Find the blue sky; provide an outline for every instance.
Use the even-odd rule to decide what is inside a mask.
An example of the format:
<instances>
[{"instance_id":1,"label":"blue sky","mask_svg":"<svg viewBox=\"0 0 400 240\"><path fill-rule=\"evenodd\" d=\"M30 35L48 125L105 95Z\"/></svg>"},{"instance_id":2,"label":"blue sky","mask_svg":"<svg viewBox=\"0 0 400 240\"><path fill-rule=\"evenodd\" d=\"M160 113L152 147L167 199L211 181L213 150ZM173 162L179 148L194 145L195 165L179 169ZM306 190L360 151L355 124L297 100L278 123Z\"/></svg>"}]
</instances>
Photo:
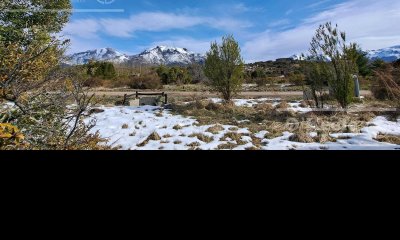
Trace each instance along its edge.
<instances>
[{"instance_id":1,"label":"blue sky","mask_svg":"<svg viewBox=\"0 0 400 240\"><path fill-rule=\"evenodd\" d=\"M205 53L209 48L211 41L219 41L223 35L232 34L239 41L245 61L250 62L262 60L268 60L289 56L307 51L309 42L318 25L327 21L339 24L339 28L347 32L350 41L358 42L365 49L376 49L400 44L400 0L239 0L71 0L75 10L70 21L63 30L63 35L71 39L70 53L105 47L111 47L128 54L136 54L150 47L158 45L169 45L177 47L185 47L194 52Z\"/></svg>"}]
</instances>

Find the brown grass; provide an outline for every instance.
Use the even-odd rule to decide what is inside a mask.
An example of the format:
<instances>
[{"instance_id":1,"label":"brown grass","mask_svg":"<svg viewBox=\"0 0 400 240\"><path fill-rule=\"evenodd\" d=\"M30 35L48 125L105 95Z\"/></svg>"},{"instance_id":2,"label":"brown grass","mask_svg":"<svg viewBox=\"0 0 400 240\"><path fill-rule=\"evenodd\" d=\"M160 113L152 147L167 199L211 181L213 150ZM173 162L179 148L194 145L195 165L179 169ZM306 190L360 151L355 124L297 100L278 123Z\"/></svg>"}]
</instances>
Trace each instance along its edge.
<instances>
[{"instance_id":1,"label":"brown grass","mask_svg":"<svg viewBox=\"0 0 400 240\"><path fill-rule=\"evenodd\" d=\"M308 105L306 101L301 101L299 106L303 108L305 108L309 107L309 103Z\"/></svg>"},{"instance_id":2,"label":"brown grass","mask_svg":"<svg viewBox=\"0 0 400 240\"><path fill-rule=\"evenodd\" d=\"M212 126L207 129L206 132L209 132L213 134L218 134L219 132L224 130L223 126L218 124L213 126Z\"/></svg>"},{"instance_id":3,"label":"brown grass","mask_svg":"<svg viewBox=\"0 0 400 240\"><path fill-rule=\"evenodd\" d=\"M272 111L274 108L272 104L268 103L260 103L262 104L257 104L255 107L256 110L261 111L265 113L269 111Z\"/></svg>"},{"instance_id":4,"label":"brown grass","mask_svg":"<svg viewBox=\"0 0 400 240\"><path fill-rule=\"evenodd\" d=\"M174 143L174 144L178 145L176 144L181 144L183 142L179 140L175 140Z\"/></svg>"},{"instance_id":5,"label":"brown grass","mask_svg":"<svg viewBox=\"0 0 400 240\"><path fill-rule=\"evenodd\" d=\"M243 134L238 133L234 132L229 132L227 133L219 140L223 141L227 141L228 138L232 139L232 141L236 141L237 145L243 145L248 143L241 140L241 139L243 135Z\"/></svg>"},{"instance_id":6,"label":"brown grass","mask_svg":"<svg viewBox=\"0 0 400 240\"><path fill-rule=\"evenodd\" d=\"M183 127L180 125L176 125L172 128L175 130L181 130Z\"/></svg>"},{"instance_id":7,"label":"brown grass","mask_svg":"<svg viewBox=\"0 0 400 240\"><path fill-rule=\"evenodd\" d=\"M191 143L186 145L186 146L191 147L197 147L201 146L201 143L197 142L193 142Z\"/></svg>"},{"instance_id":8,"label":"brown grass","mask_svg":"<svg viewBox=\"0 0 400 240\"><path fill-rule=\"evenodd\" d=\"M400 136L390 135L386 135L380 134L374 139L380 142L390 143L393 144L400 145Z\"/></svg>"},{"instance_id":9,"label":"brown grass","mask_svg":"<svg viewBox=\"0 0 400 240\"><path fill-rule=\"evenodd\" d=\"M157 141L161 140L161 137L157 134L159 133L154 132L148 136L146 140L136 146L141 147L142 147L148 144L149 141L154 140L152 141Z\"/></svg>"},{"instance_id":10,"label":"brown grass","mask_svg":"<svg viewBox=\"0 0 400 240\"><path fill-rule=\"evenodd\" d=\"M231 127L227 130L233 131L237 131L240 129L237 127Z\"/></svg>"},{"instance_id":11,"label":"brown grass","mask_svg":"<svg viewBox=\"0 0 400 240\"><path fill-rule=\"evenodd\" d=\"M123 124L122 127L122 129L128 129L129 128L128 124Z\"/></svg>"},{"instance_id":12,"label":"brown grass","mask_svg":"<svg viewBox=\"0 0 400 240\"><path fill-rule=\"evenodd\" d=\"M276 107L278 109L286 109L290 107L290 105L285 101L283 101L279 103Z\"/></svg>"},{"instance_id":13,"label":"brown grass","mask_svg":"<svg viewBox=\"0 0 400 240\"><path fill-rule=\"evenodd\" d=\"M231 150L237 147L239 145L232 143L224 143L226 144L221 144L217 146L218 150Z\"/></svg>"},{"instance_id":14,"label":"brown grass","mask_svg":"<svg viewBox=\"0 0 400 240\"><path fill-rule=\"evenodd\" d=\"M199 138L197 139L203 142L208 143L212 142L215 139L212 137L210 137L200 133L195 133L188 136L189 137L193 138L195 137Z\"/></svg>"},{"instance_id":15,"label":"brown grass","mask_svg":"<svg viewBox=\"0 0 400 240\"><path fill-rule=\"evenodd\" d=\"M217 104L212 102L209 102L205 107L206 110L213 111L217 111L222 109L223 108L221 104Z\"/></svg>"},{"instance_id":16,"label":"brown grass","mask_svg":"<svg viewBox=\"0 0 400 240\"><path fill-rule=\"evenodd\" d=\"M305 123L301 123L297 130L294 133L289 139L290 141L297 142L306 143L310 143L314 142L314 139L309 135L310 129Z\"/></svg>"}]
</instances>

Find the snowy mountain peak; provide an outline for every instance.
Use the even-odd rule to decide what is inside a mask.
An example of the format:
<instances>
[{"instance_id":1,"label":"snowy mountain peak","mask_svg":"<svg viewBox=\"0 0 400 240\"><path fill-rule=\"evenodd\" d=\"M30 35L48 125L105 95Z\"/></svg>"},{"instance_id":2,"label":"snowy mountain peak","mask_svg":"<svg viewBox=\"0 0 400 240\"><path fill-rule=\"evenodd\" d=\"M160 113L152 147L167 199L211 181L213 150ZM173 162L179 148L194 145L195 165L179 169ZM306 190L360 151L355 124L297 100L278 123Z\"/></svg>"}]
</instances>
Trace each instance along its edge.
<instances>
[{"instance_id":1,"label":"snowy mountain peak","mask_svg":"<svg viewBox=\"0 0 400 240\"><path fill-rule=\"evenodd\" d=\"M387 62L392 62L397 60L400 59L400 45L395 46L377 50L373 50L367 51L368 55L367 56L372 60L381 59Z\"/></svg>"},{"instance_id":2,"label":"snowy mountain peak","mask_svg":"<svg viewBox=\"0 0 400 240\"><path fill-rule=\"evenodd\" d=\"M143 64L158 65L162 64L167 65L185 65L193 63L203 63L205 60L205 56L200 54L196 54L187 50L186 48L181 48L166 46L156 46L156 47L146 50L139 54L131 57L133 62L139 62Z\"/></svg>"},{"instance_id":3,"label":"snowy mountain peak","mask_svg":"<svg viewBox=\"0 0 400 240\"><path fill-rule=\"evenodd\" d=\"M204 63L205 59L204 55L194 53L189 51L185 48L181 48L166 46L156 46L156 47L148 49L137 55L129 56L125 54L119 52L111 48L103 48L72 54L66 62L66 64L71 65L79 65L88 63L91 60L102 61L106 61L116 63L129 63L149 65L185 65L193 63Z\"/></svg>"},{"instance_id":4,"label":"snowy mountain peak","mask_svg":"<svg viewBox=\"0 0 400 240\"><path fill-rule=\"evenodd\" d=\"M111 48L102 48L98 49L90 50L84 52L76 53L69 56L67 62L66 60L66 64L73 65L79 65L88 63L90 60L101 61L106 61L116 63L122 63L129 60L128 56L115 50Z\"/></svg>"}]
</instances>

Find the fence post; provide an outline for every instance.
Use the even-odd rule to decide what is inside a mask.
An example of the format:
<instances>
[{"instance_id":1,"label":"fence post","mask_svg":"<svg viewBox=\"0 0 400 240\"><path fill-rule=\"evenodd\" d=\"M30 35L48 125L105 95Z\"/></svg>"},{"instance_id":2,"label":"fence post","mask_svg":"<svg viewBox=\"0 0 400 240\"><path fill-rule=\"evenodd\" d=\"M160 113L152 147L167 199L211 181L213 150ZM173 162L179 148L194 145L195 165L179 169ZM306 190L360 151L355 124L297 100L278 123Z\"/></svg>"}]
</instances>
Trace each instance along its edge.
<instances>
[{"instance_id":1,"label":"fence post","mask_svg":"<svg viewBox=\"0 0 400 240\"><path fill-rule=\"evenodd\" d=\"M168 96L169 95L165 94L165 104L169 103L168 102Z\"/></svg>"},{"instance_id":2,"label":"fence post","mask_svg":"<svg viewBox=\"0 0 400 240\"><path fill-rule=\"evenodd\" d=\"M125 106L127 97L127 94L124 94L124 97L122 105Z\"/></svg>"}]
</instances>

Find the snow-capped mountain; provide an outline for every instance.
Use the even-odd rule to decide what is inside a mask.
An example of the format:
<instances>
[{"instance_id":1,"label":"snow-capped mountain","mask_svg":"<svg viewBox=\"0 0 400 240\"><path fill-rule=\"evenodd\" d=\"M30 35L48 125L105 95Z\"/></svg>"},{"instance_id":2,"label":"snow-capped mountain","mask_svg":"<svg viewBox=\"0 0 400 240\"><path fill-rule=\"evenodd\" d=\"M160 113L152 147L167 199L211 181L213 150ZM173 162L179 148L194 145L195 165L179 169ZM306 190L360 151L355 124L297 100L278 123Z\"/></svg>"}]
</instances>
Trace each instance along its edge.
<instances>
[{"instance_id":1,"label":"snow-capped mountain","mask_svg":"<svg viewBox=\"0 0 400 240\"><path fill-rule=\"evenodd\" d=\"M205 59L204 55L194 53L189 51L185 48L181 48L162 46L158 46L151 49L146 50L139 54L131 57L131 62L135 63L139 63L153 65L162 65L160 64L169 65L185 65L193 63L204 63Z\"/></svg>"},{"instance_id":2,"label":"snow-capped mountain","mask_svg":"<svg viewBox=\"0 0 400 240\"><path fill-rule=\"evenodd\" d=\"M305 57L300 54L295 54L290 57L290 58L294 60L298 60L301 61L306 59L306 57Z\"/></svg>"},{"instance_id":3,"label":"snow-capped mountain","mask_svg":"<svg viewBox=\"0 0 400 240\"><path fill-rule=\"evenodd\" d=\"M79 65L88 63L91 60L100 61L104 61L116 63L121 63L125 62L129 60L129 57L125 54L119 52L111 48L100 48L102 49L91 50L70 55L65 63L69 65Z\"/></svg>"},{"instance_id":4,"label":"snow-capped mountain","mask_svg":"<svg viewBox=\"0 0 400 240\"><path fill-rule=\"evenodd\" d=\"M387 62L392 62L397 60L400 59L400 45L396 46L381 49L377 50L373 50L367 51L368 55L367 56L372 60L381 59Z\"/></svg>"},{"instance_id":5,"label":"snow-capped mountain","mask_svg":"<svg viewBox=\"0 0 400 240\"><path fill-rule=\"evenodd\" d=\"M131 56L121 53L113 49L109 48L105 48L94 50L90 50L85 52L77 53L70 55L65 63L69 65L78 65L85 64L89 62L89 60L104 61L116 63L142 64L145 65L187 65L193 63L204 63L205 59L204 55L194 53L189 51L185 48L181 48L162 46L158 46L153 48L146 50L139 54Z\"/></svg>"}]
</instances>

